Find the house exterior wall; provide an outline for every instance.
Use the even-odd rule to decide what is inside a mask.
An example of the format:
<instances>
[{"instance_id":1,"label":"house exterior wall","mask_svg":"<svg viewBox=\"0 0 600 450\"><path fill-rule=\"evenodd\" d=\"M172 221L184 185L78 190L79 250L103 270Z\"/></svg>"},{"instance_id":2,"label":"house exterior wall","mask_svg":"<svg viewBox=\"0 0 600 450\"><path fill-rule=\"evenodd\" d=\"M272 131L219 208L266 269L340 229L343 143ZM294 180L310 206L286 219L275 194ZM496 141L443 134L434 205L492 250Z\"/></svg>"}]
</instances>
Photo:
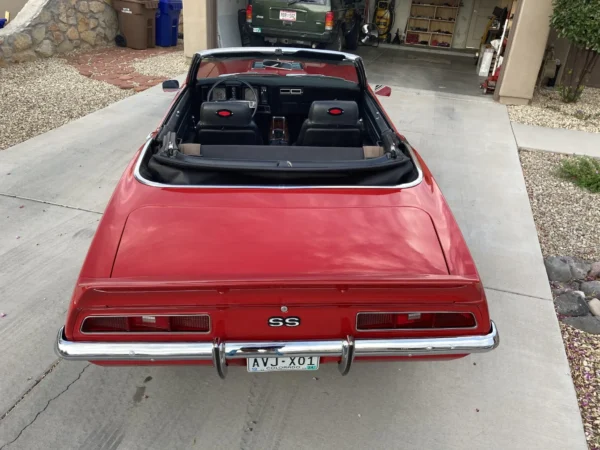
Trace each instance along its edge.
<instances>
[{"instance_id":1,"label":"house exterior wall","mask_svg":"<svg viewBox=\"0 0 600 450\"><path fill-rule=\"evenodd\" d=\"M550 29L549 18L552 13L552 0L519 0L514 24L509 37L506 54L500 76L499 85L495 92L495 99L505 104L528 104L532 97L544 55Z\"/></svg>"}]
</instances>

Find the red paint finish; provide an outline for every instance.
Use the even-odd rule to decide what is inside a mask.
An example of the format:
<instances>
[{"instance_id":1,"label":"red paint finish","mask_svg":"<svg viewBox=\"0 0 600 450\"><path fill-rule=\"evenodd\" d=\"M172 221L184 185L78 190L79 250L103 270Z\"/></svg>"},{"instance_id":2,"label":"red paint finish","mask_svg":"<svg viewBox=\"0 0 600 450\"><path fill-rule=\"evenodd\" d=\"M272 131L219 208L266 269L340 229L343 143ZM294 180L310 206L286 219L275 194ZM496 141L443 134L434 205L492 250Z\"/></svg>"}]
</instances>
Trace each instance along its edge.
<instances>
[{"instance_id":1,"label":"red paint finish","mask_svg":"<svg viewBox=\"0 0 600 450\"><path fill-rule=\"evenodd\" d=\"M300 274L304 276L353 277L374 277L449 274L430 216L420 209L387 206L373 207L320 206L313 208L292 203L287 206L259 206L251 198L260 198L259 194L250 195L246 206L226 206L228 202L224 196L224 206L150 206L134 210L128 218L111 275L117 278L155 277L186 280L202 280L222 277L252 279L270 278L293 279ZM161 264L147 257L149 250L160 257ZM402 246L390 245L395 242L404 242ZM311 197L309 193L295 198Z\"/></svg>"},{"instance_id":2,"label":"red paint finish","mask_svg":"<svg viewBox=\"0 0 600 450\"><path fill-rule=\"evenodd\" d=\"M75 287L65 326L66 338L76 341L147 341L280 340L333 339L351 335L357 338L432 337L487 334L490 329L490 318L483 288L472 258L451 211L426 165L417 154L425 177L419 185L405 189L384 188L306 189L200 189L156 188L139 183L133 176L139 150L123 175L105 211ZM90 315L189 315L208 314L211 318L210 333L172 334L165 333L93 335L80 332L83 320ZM475 328L451 330L356 330L357 312L454 312L474 314ZM286 315L301 317L301 327L268 327L268 317ZM204 63L199 72L209 70L212 77L224 69L221 63ZM249 61L229 61L227 70L246 71ZM211 364L207 362L179 361L172 364ZM452 359L440 355L418 359ZM245 64L246 70L231 67L237 64ZM337 66L335 70L347 70L349 66ZM333 362L336 358L324 358L322 362Z\"/></svg>"},{"instance_id":3,"label":"red paint finish","mask_svg":"<svg viewBox=\"0 0 600 450\"><path fill-rule=\"evenodd\" d=\"M250 58L237 58L229 60L208 60L202 61L198 70L197 78L212 78L231 73L253 73L285 76L290 75L300 75L304 74L311 75L324 75L341 78L358 84L358 79L355 67L350 63L330 64L332 63L309 61L302 61L303 70L293 70L272 68L267 68L261 69L252 67L253 63L263 59ZM280 61L286 62L285 58ZM270 59L266 56L264 59Z\"/></svg>"}]
</instances>

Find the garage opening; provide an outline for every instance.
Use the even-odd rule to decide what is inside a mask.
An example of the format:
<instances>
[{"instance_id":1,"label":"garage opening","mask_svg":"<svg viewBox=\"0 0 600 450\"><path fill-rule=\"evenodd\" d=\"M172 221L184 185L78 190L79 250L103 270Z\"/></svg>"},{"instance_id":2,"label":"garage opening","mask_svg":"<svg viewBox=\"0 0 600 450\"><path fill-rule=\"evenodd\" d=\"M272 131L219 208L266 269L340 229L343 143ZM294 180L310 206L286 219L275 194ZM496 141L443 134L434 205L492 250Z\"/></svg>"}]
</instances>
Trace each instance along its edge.
<instances>
[{"instance_id":1,"label":"garage opening","mask_svg":"<svg viewBox=\"0 0 600 450\"><path fill-rule=\"evenodd\" d=\"M380 45L376 47L360 47L357 53L364 57L369 78L372 82L410 88L477 96L484 95L483 83L487 95L493 92L495 83L486 83L487 78L492 77L502 62L506 44L512 26L518 0L398 0L372 2L372 20L377 24L381 34Z\"/></svg>"},{"instance_id":2,"label":"garage opening","mask_svg":"<svg viewBox=\"0 0 600 450\"><path fill-rule=\"evenodd\" d=\"M218 2L218 45L222 47L275 45L299 47L305 45L313 47L347 51L363 57L370 83L482 97L494 91L499 68L502 64L506 47L519 0L395 0L387 1L365 0L300 0L291 2L282 0L233 0L229 2ZM354 25L358 20L376 29L379 35L376 44L363 45ZM340 21L341 25L341 37L337 32Z\"/></svg>"}]
</instances>

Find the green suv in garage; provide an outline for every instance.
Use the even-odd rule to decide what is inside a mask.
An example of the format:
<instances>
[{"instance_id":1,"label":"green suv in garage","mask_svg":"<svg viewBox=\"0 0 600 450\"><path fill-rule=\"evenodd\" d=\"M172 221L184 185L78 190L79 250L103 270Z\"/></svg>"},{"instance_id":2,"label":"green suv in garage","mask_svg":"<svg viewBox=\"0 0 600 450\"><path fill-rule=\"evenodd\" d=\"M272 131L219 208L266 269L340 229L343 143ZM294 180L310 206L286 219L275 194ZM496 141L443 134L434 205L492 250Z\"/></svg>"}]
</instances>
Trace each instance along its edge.
<instances>
[{"instance_id":1,"label":"green suv in garage","mask_svg":"<svg viewBox=\"0 0 600 450\"><path fill-rule=\"evenodd\" d=\"M365 2L349 0L253 0L247 5L246 16L246 31L250 37L250 46L262 46L266 44L287 44L295 46L302 45L317 48L324 48L341 51L344 46L349 50L355 50L358 45L360 27L363 21Z\"/></svg>"}]
</instances>

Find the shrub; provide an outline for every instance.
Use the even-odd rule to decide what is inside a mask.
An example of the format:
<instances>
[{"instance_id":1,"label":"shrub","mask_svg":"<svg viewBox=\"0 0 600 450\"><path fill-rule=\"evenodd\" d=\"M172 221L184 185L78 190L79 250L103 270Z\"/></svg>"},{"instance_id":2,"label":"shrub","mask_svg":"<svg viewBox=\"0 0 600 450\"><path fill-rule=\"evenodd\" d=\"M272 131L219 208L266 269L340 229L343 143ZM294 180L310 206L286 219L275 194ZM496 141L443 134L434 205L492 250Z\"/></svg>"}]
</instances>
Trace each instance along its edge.
<instances>
[{"instance_id":1,"label":"shrub","mask_svg":"<svg viewBox=\"0 0 600 450\"><path fill-rule=\"evenodd\" d=\"M593 158L585 156L576 156L578 157L566 158L561 161L559 168L559 175L563 178L571 181L577 185L594 193L600 193L600 159Z\"/></svg>"},{"instance_id":2,"label":"shrub","mask_svg":"<svg viewBox=\"0 0 600 450\"><path fill-rule=\"evenodd\" d=\"M583 91L587 77L592 71L599 57L600 47L600 0L553 0L553 13L551 19L551 24L556 30L560 38L568 39L575 47L574 66L578 65L579 61L583 59L581 70L567 69L564 84L559 87L559 94L564 102L569 103L578 101Z\"/></svg>"}]
</instances>

